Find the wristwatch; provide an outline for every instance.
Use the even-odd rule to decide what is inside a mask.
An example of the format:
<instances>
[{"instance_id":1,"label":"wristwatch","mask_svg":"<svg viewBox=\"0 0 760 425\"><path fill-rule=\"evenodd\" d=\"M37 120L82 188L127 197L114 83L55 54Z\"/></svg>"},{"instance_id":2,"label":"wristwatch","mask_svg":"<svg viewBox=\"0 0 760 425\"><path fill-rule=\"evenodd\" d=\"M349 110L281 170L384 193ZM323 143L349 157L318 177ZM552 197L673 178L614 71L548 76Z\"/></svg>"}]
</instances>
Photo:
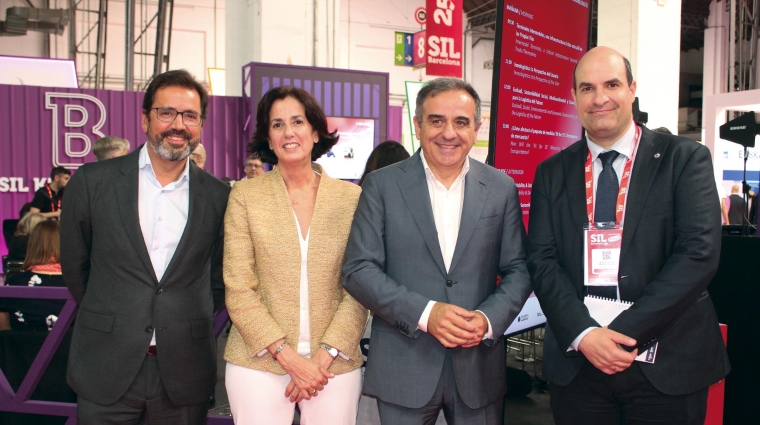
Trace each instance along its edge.
<instances>
[{"instance_id":1,"label":"wristwatch","mask_svg":"<svg viewBox=\"0 0 760 425\"><path fill-rule=\"evenodd\" d=\"M329 355L334 358L338 356L338 350L335 348L321 342L320 347L323 349L328 352Z\"/></svg>"}]
</instances>

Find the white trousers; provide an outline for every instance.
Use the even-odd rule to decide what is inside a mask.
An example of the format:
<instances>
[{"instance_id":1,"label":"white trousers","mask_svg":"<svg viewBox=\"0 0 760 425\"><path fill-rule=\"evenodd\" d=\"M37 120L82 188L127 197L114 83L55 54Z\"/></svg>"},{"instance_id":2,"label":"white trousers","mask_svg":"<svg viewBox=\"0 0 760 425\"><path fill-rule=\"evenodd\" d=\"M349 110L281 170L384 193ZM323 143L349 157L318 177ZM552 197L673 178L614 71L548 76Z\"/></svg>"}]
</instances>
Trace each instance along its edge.
<instances>
[{"instance_id":1,"label":"white trousers","mask_svg":"<svg viewBox=\"0 0 760 425\"><path fill-rule=\"evenodd\" d=\"M227 363L226 367L225 384L233 418L236 425L289 425L293 423L295 405L285 395L286 388L291 379L289 375L278 375ZM356 425L358 402L361 394L362 380L361 367L348 373L336 375L317 396L299 403L301 425Z\"/></svg>"}]
</instances>

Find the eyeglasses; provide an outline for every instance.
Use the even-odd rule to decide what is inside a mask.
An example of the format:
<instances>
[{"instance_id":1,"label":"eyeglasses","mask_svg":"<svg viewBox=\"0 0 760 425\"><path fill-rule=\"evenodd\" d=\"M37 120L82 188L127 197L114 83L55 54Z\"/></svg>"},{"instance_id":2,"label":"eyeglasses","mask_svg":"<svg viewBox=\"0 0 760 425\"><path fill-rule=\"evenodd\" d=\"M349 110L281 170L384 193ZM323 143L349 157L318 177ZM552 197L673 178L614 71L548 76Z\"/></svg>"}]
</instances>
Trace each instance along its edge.
<instances>
[{"instance_id":1,"label":"eyeglasses","mask_svg":"<svg viewBox=\"0 0 760 425\"><path fill-rule=\"evenodd\" d=\"M264 168L263 165L253 164L247 164L246 163L245 168L249 168L262 169Z\"/></svg>"},{"instance_id":2,"label":"eyeglasses","mask_svg":"<svg viewBox=\"0 0 760 425\"><path fill-rule=\"evenodd\" d=\"M181 115L184 124L188 126L199 126L205 117L197 112L191 111L178 111L172 108L151 108L151 110L156 110L156 115L159 121L168 123L172 123L176 119L177 115Z\"/></svg>"}]
</instances>

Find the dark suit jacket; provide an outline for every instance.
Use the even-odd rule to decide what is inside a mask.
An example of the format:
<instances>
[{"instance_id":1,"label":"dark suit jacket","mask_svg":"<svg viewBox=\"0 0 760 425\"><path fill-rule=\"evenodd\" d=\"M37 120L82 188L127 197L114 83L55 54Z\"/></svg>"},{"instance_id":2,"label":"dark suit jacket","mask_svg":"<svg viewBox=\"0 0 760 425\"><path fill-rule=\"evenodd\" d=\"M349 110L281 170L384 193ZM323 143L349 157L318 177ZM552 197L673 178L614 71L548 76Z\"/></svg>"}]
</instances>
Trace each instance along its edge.
<instances>
[{"instance_id":1,"label":"dark suit jacket","mask_svg":"<svg viewBox=\"0 0 760 425\"><path fill-rule=\"evenodd\" d=\"M519 312L531 292L524 251L525 234L516 186L509 176L474 160L470 160L470 169L466 177L460 229L449 272L445 268L436 229L424 171L419 152L409 159L373 172L365 179L348 242L344 267L344 285L350 294L376 314L372 324L372 335L363 390L389 403L417 409L430 401L440 378L446 350L433 336L415 329L429 300L451 303L469 310L480 310L489 318L495 338L470 349L458 348L451 350L458 391L466 405L473 409L482 407L501 399L506 392L504 343L501 336ZM501 282L497 287L496 276L501 276Z\"/></svg>"},{"instance_id":2,"label":"dark suit jacket","mask_svg":"<svg viewBox=\"0 0 760 425\"><path fill-rule=\"evenodd\" d=\"M106 161L82 165L71 179L66 193L67 207L61 218L61 260L64 278L80 308L74 327L68 369L68 383L83 398L101 404L110 404L120 398L133 381L141 365L155 328L161 374L168 395L175 405L201 404L213 393L216 369L216 346L213 331L214 312L223 304L222 264L223 234L222 226L229 190L227 185L190 163L189 180L190 199L187 224L175 253L161 281L156 278L140 228L138 212L138 149L131 154Z\"/></svg>"},{"instance_id":3,"label":"dark suit jacket","mask_svg":"<svg viewBox=\"0 0 760 425\"><path fill-rule=\"evenodd\" d=\"M635 303L611 323L609 328L636 339L640 347L659 341L655 364L636 363L654 386L665 394L686 394L705 387L723 378L730 369L713 305L706 289L718 267L721 242L720 208L709 149L688 139L652 132L642 126L642 136L633 167L624 219L623 242L620 256L619 285L621 299ZM587 222L584 181L584 164L587 152L586 140L581 140L538 165L532 191L529 230L529 263L534 289L548 320L544 357L544 375L549 381L564 386L573 379L584 360L580 352L566 352L572 341L588 327L599 326L590 316L582 300L585 294L583 282L583 225Z\"/></svg>"},{"instance_id":4,"label":"dark suit jacket","mask_svg":"<svg viewBox=\"0 0 760 425\"><path fill-rule=\"evenodd\" d=\"M729 198L730 205L728 213L729 224L736 225L742 225L746 222L742 219L745 215L745 203L744 199L741 195L735 194L731 194Z\"/></svg>"}]
</instances>

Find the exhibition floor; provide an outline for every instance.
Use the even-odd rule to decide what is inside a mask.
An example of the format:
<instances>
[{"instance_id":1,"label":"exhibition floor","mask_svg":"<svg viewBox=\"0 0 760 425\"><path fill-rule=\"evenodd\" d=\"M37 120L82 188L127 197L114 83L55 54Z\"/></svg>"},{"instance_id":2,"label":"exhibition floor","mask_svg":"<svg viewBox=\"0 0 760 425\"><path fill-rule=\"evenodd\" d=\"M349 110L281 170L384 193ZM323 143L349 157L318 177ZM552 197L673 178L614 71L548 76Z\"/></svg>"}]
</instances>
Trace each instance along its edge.
<instances>
[{"instance_id":1,"label":"exhibition floor","mask_svg":"<svg viewBox=\"0 0 760 425\"><path fill-rule=\"evenodd\" d=\"M508 353L507 366L516 369L524 369L529 375L533 383L532 391L527 396L515 397L507 397L505 401L505 425L554 425L550 409L548 393L543 392L544 386L534 378L534 372L539 375L543 363L539 360L531 362L531 358L542 359L542 345L536 345L535 357L530 355L530 346L510 341L510 349ZM229 405L224 385L225 363L223 359L224 350L227 340L227 335L223 332L217 341L218 351L218 381L216 389L216 404L209 409L212 413L229 414ZM539 331L535 331L535 335L538 341L541 341ZM356 425L369 425L371 424L359 423ZM520 361L524 358L528 359L527 362ZM529 338L529 332L523 336Z\"/></svg>"}]
</instances>

